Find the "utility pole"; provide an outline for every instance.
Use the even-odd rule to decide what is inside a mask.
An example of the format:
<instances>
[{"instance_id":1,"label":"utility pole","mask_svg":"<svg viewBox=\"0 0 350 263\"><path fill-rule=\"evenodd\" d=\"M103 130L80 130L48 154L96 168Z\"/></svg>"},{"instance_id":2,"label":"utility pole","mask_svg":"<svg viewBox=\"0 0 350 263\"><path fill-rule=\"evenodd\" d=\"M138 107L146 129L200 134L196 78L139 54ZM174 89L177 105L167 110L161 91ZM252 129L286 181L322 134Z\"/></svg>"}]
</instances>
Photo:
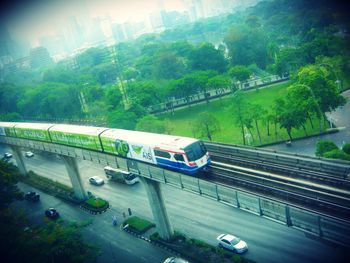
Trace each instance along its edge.
<instances>
[{"instance_id":1,"label":"utility pole","mask_svg":"<svg viewBox=\"0 0 350 263\"><path fill-rule=\"evenodd\" d=\"M124 107L125 111L126 110L130 107L129 102L127 96L126 90L124 85L124 81L121 67L117 59L116 48L114 45L112 48L112 60L116 67L118 76L117 78L117 82L121 83L118 86L120 91L122 95Z\"/></svg>"}]
</instances>

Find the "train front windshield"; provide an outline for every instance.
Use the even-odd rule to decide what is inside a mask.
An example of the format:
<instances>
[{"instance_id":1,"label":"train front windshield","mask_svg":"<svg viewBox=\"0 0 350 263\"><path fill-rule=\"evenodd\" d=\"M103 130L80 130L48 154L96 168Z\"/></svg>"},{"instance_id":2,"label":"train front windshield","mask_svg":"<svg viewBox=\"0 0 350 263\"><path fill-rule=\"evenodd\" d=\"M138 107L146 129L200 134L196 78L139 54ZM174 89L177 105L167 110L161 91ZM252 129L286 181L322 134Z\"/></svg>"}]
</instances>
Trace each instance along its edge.
<instances>
[{"instance_id":1,"label":"train front windshield","mask_svg":"<svg viewBox=\"0 0 350 263\"><path fill-rule=\"evenodd\" d=\"M204 142L198 141L188 146L184 149L188 158L188 161L195 161L203 157L207 152L206 148L203 143Z\"/></svg>"}]
</instances>

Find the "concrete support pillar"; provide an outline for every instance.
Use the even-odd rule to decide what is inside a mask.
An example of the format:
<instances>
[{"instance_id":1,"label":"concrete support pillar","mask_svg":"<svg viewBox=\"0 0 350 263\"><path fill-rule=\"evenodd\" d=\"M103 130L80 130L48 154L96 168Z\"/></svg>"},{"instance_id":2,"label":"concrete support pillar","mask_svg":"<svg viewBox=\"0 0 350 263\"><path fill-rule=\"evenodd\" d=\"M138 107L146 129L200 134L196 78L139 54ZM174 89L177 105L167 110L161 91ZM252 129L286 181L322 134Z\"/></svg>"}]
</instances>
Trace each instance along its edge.
<instances>
[{"instance_id":1,"label":"concrete support pillar","mask_svg":"<svg viewBox=\"0 0 350 263\"><path fill-rule=\"evenodd\" d=\"M144 183L153 215L160 237L166 240L170 239L174 232L169 220L166 209L163 197L161 190L160 183L146 178L141 177L141 179Z\"/></svg>"},{"instance_id":2,"label":"concrete support pillar","mask_svg":"<svg viewBox=\"0 0 350 263\"><path fill-rule=\"evenodd\" d=\"M27 173L27 171L23 157L23 155L19 147L17 146L11 145L10 147L13 153L13 155L16 160L17 166L19 170L19 171L22 175L26 175Z\"/></svg>"},{"instance_id":3,"label":"concrete support pillar","mask_svg":"<svg viewBox=\"0 0 350 263\"><path fill-rule=\"evenodd\" d=\"M75 158L61 155L63 161L65 165L72 184L74 192L76 198L80 200L86 200L88 197L83 185L82 182L77 163Z\"/></svg>"}]
</instances>

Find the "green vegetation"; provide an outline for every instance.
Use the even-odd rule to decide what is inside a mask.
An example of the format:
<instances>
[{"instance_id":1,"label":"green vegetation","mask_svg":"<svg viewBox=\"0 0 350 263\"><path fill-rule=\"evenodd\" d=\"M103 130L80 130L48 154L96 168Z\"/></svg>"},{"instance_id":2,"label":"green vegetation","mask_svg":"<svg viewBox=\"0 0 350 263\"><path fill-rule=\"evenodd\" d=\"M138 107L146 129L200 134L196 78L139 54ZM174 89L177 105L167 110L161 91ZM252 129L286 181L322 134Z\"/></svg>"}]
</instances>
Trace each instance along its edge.
<instances>
[{"instance_id":1,"label":"green vegetation","mask_svg":"<svg viewBox=\"0 0 350 263\"><path fill-rule=\"evenodd\" d=\"M225 263L237 263L239 262L244 263L255 262L247 259L245 257L223 249L209 245L203 241L191 238L188 238L184 235L180 233L175 231L175 232L171 240L162 240L157 232L151 235L150 239L155 242L161 243L162 244L181 254L184 257L189 259L190 261L202 263L214 263L218 262Z\"/></svg>"},{"instance_id":2,"label":"green vegetation","mask_svg":"<svg viewBox=\"0 0 350 263\"><path fill-rule=\"evenodd\" d=\"M91 197L82 204L80 205L84 208L88 209L88 210L93 212L100 213L108 209L109 207L109 202L101 198L92 196L94 197Z\"/></svg>"},{"instance_id":3,"label":"green vegetation","mask_svg":"<svg viewBox=\"0 0 350 263\"><path fill-rule=\"evenodd\" d=\"M73 188L71 187L56 181L49 179L49 178L38 175L32 171L29 171L27 175L26 176L22 176L21 175L20 180L27 184L32 186L43 191L51 194L60 198L73 202L79 202L79 201L75 199L74 194Z\"/></svg>"},{"instance_id":4,"label":"green vegetation","mask_svg":"<svg viewBox=\"0 0 350 263\"><path fill-rule=\"evenodd\" d=\"M21 200L23 199L23 195L16 185L20 177L20 175L17 167L10 163L0 160L0 211L7 208L13 201L17 200Z\"/></svg>"},{"instance_id":5,"label":"green vegetation","mask_svg":"<svg viewBox=\"0 0 350 263\"><path fill-rule=\"evenodd\" d=\"M123 222L123 226L129 225L128 226L128 228L135 232L139 234L143 234L144 233L151 228L155 226L156 225L152 223L147 220L140 218L136 216L132 216Z\"/></svg>"},{"instance_id":6,"label":"green vegetation","mask_svg":"<svg viewBox=\"0 0 350 263\"><path fill-rule=\"evenodd\" d=\"M0 84L0 120L11 121L23 119L94 119L98 124L111 127L192 136L220 142L257 145L314 134L326 129L325 114L344 104L345 100L339 93L350 86L348 16L345 9L328 1L275 0L260 2L255 6L239 12L201 20L156 34L148 34L131 41L121 43L108 47L96 47L88 49L74 58L75 67L68 67L73 63L68 59L48 68L32 72L19 70L15 73L4 77L4 82ZM189 109L176 112L174 116L163 115L158 118L149 114L149 107L162 103L171 103L175 99L184 99L189 103L191 95L228 88L235 92L237 81L243 82L256 76L264 77L272 74L290 75L291 82L278 88L249 93L239 98L224 99ZM204 118L203 111L211 114Z\"/></svg>"},{"instance_id":7,"label":"green vegetation","mask_svg":"<svg viewBox=\"0 0 350 263\"><path fill-rule=\"evenodd\" d=\"M169 113L158 116L162 119L168 119L173 125L172 134L208 139L208 137L199 133L197 128L193 124L198 120L202 113L209 113L216 118L220 127L220 132L214 133L212 137L213 141L216 141L228 143L243 144L240 125L235 120L234 116L237 116L237 105L232 102L233 98L230 96L220 100L212 101L208 104L204 104L193 106L176 111L173 115ZM273 113L274 102L276 98L285 98L290 83L281 84L268 88L257 91L253 90L244 94L245 101L250 102L254 102L254 105L260 105L262 109L268 111L265 115L265 117ZM277 129L275 132L273 123L271 122L267 125L266 119L262 118L258 121L262 145L276 141L282 141L288 138L287 132L277 125ZM319 133L319 128L315 126L313 128L310 122L304 125L308 135ZM252 128L251 132L254 146L260 144L256 128ZM293 129L294 137L301 137L305 136L304 130L300 129ZM313 123L319 123L315 116L313 116ZM236 114L232 115L234 111ZM269 125L269 131L267 128Z\"/></svg>"},{"instance_id":8,"label":"green vegetation","mask_svg":"<svg viewBox=\"0 0 350 263\"><path fill-rule=\"evenodd\" d=\"M7 262L94 262L99 252L99 248L89 245L85 243L80 233L82 225L74 224L60 220L54 222L47 220L45 224L41 225L33 225L22 212L9 208L9 204L16 200L21 200L23 195L19 190L16 185L20 177L16 168L11 164L0 161L0 195L1 199L0 206L0 248L2 252L2 261Z\"/></svg>"},{"instance_id":9,"label":"green vegetation","mask_svg":"<svg viewBox=\"0 0 350 263\"><path fill-rule=\"evenodd\" d=\"M316 146L316 150L315 155L318 156L322 157L326 152L329 152L333 150L338 150L338 148L336 144L334 142L325 140L321 140L317 142Z\"/></svg>"},{"instance_id":10,"label":"green vegetation","mask_svg":"<svg viewBox=\"0 0 350 263\"><path fill-rule=\"evenodd\" d=\"M317 142L316 147L316 153L315 151L316 156L317 156L334 159L339 159L343 160L350 161L350 143L345 144L342 148L343 149L340 149L336 146L334 142L325 140L321 140Z\"/></svg>"}]
</instances>

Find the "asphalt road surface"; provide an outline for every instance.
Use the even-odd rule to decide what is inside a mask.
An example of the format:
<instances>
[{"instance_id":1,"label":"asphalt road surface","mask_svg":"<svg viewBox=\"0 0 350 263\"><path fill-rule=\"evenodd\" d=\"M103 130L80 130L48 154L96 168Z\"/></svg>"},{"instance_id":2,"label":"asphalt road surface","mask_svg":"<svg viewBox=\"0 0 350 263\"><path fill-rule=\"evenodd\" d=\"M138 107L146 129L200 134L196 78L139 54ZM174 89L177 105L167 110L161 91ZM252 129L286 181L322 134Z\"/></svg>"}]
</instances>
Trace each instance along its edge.
<instances>
[{"instance_id":1,"label":"asphalt road surface","mask_svg":"<svg viewBox=\"0 0 350 263\"><path fill-rule=\"evenodd\" d=\"M166 206L171 223L175 229L187 235L204 241L216 246L215 237L222 233L229 233L237 235L248 243L249 249L245 257L260 262L282 262L286 263L299 262L347 262L347 249L306 236L303 232L232 207L219 203L215 201L180 190L170 186L162 185ZM30 217L39 222L43 220L43 211L48 207L54 207L58 209L64 219L75 221L81 221L93 219L93 223L84 229L84 237L91 243L100 245L103 251L97 262L162 262L170 253L124 232L117 227L112 227L112 215L117 215L119 224L129 207L133 214L153 221L151 211L145 190L142 183L131 186L105 180L105 186L93 186L88 183L88 177L95 175L105 178L103 167L86 161L79 161L79 167L86 190L90 191L94 194L110 201L112 209L101 215L92 216L73 205L42 193L40 204L16 204L30 211ZM28 168L42 175L70 185L69 179L62 161L56 157L37 154L32 158L25 158ZM9 150L1 146L0 155ZM22 190L27 190L31 187L21 185Z\"/></svg>"}]
</instances>

